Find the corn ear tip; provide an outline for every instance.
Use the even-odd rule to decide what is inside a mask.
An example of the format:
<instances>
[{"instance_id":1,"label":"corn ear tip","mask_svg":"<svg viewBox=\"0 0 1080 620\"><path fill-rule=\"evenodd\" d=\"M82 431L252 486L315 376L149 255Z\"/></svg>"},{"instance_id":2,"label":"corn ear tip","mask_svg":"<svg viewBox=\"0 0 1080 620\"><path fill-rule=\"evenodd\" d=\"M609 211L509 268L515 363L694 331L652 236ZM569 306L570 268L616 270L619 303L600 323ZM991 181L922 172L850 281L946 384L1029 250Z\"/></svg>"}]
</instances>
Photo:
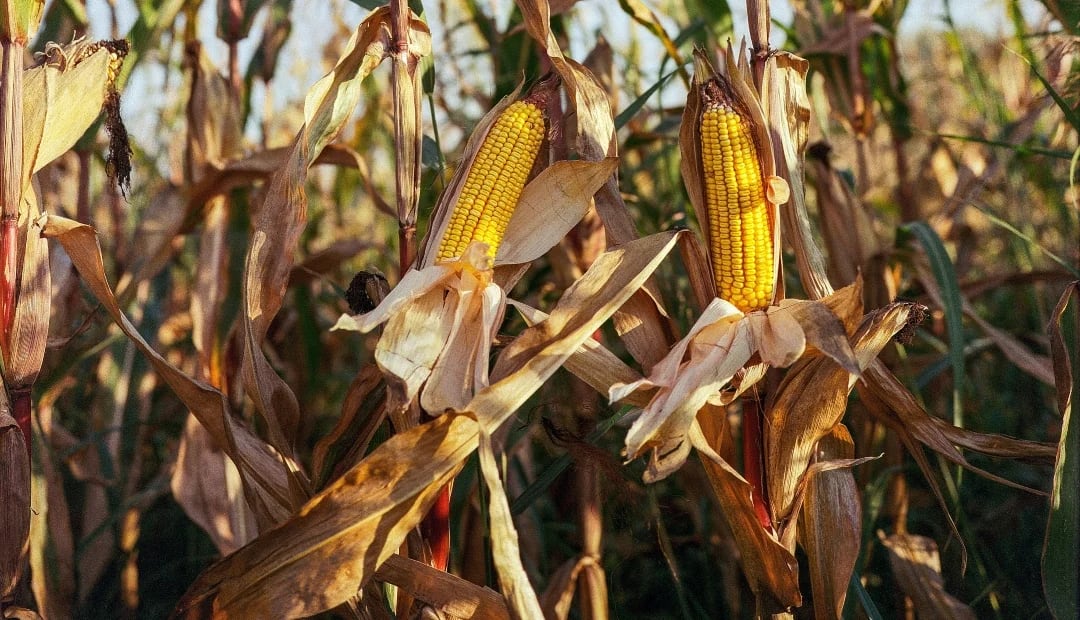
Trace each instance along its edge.
<instances>
[{"instance_id":1,"label":"corn ear tip","mask_svg":"<svg viewBox=\"0 0 1080 620\"><path fill-rule=\"evenodd\" d=\"M540 78L535 85L531 88L529 94L521 100L534 105L542 110L546 110L547 104L557 91L561 84L561 78L556 72L549 72Z\"/></svg>"}]
</instances>

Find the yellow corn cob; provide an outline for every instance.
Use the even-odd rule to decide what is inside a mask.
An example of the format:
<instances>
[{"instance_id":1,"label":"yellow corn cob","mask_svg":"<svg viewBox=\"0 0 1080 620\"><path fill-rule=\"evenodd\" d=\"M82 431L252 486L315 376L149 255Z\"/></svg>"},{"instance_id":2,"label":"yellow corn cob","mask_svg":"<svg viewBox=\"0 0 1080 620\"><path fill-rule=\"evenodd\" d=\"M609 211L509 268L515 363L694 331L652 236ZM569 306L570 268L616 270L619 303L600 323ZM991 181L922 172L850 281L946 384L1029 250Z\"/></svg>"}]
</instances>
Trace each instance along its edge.
<instances>
[{"instance_id":1,"label":"yellow corn cob","mask_svg":"<svg viewBox=\"0 0 1080 620\"><path fill-rule=\"evenodd\" d=\"M491 127L471 164L435 259L441 261L459 258L472 241L484 241L488 246L488 255L494 258L518 200L538 154L545 135L544 115L540 107L528 99L515 102L507 107Z\"/></svg>"},{"instance_id":2,"label":"yellow corn cob","mask_svg":"<svg viewBox=\"0 0 1080 620\"><path fill-rule=\"evenodd\" d=\"M773 237L766 202L759 156L749 113L741 107L729 85L721 83L721 78L708 81L702 89L701 138L701 158L705 187L705 197L713 269L718 295L745 312L767 307L772 301L774 284Z\"/></svg>"}]
</instances>

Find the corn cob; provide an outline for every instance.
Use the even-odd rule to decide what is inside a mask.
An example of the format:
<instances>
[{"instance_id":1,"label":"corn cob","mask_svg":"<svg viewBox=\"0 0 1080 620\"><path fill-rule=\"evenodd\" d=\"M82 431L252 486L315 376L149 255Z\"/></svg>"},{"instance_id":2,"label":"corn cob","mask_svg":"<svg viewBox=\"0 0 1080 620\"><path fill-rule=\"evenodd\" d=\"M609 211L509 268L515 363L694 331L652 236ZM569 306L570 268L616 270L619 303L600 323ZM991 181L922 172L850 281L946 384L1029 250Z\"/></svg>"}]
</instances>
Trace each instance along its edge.
<instances>
[{"instance_id":1,"label":"corn cob","mask_svg":"<svg viewBox=\"0 0 1080 620\"><path fill-rule=\"evenodd\" d=\"M543 110L529 98L512 103L506 108L492 126L472 161L436 256L436 260L443 261L461 257L472 241L482 241L488 245L488 255L494 258L515 207L539 152L546 133Z\"/></svg>"},{"instance_id":2,"label":"corn cob","mask_svg":"<svg viewBox=\"0 0 1080 620\"><path fill-rule=\"evenodd\" d=\"M775 279L773 237L766 199L758 148L752 124L752 118L723 76L717 76L702 84L702 110L700 118L700 155L705 188L705 201L713 270L718 295L744 312L763 308L771 303Z\"/></svg>"}]
</instances>

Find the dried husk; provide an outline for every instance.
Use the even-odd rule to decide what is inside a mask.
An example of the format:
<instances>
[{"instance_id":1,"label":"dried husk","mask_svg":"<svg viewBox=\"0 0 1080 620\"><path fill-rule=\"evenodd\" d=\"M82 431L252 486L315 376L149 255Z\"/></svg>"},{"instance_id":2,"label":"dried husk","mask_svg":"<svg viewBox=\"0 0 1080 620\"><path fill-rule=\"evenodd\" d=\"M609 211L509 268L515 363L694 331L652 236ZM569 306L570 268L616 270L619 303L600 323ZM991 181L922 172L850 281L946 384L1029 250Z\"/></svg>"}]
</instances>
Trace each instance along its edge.
<instances>
[{"instance_id":1,"label":"dried husk","mask_svg":"<svg viewBox=\"0 0 1080 620\"><path fill-rule=\"evenodd\" d=\"M825 262L810 226L805 194L804 165L806 147L809 135L810 105L806 90L806 74L810 65L805 60L787 52L776 52L766 61L762 83L762 98L775 157L776 174L788 181L790 189L789 204L780 211L786 241L794 251L800 280L810 299L820 299L832 293L833 288L827 276Z\"/></svg>"},{"instance_id":2,"label":"dried husk","mask_svg":"<svg viewBox=\"0 0 1080 620\"><path fill-rule=\"evenodd\" d=\"M799 535L800 543L806 554L811 580L815 618L841 618L852 572L860 553L862 516L859 486L849 468L839 468L813 476L808 482L801 514L802 522ZM839 424L820 440L816 448L817 460L853 459L855 454L854 443L845 425Z\"/></svg>"},{"instance_id":3,"label":"dried husk","mask_svg":"<svg viewBox=\"0 0 1080 620\"><path fill-rule=\"evenodd\" d=\"M614 384L609 391L609 398L615 403L640 390L658 389L649 404L627 432L626 449L628 458L634 458L646 449L652 450L645 480L651 482L664 478L680 467L689 454L691 446L685 436L705 402L726 403L764 377L763 366L744 373L734 394L719 392L730 384L756 353L766 365L781 367L790 365L801 357L809 344L849 371L857 374L858 368L841 321L824 302L784 300L779 305L745 315L725 300L714 298L690 331L646 377L629 384ZM830 301L839 309L858 301L859 287L846 288Z\"/></svg>"},{"instance_id":4,"label":"dried husk","mask_svg":"<svg viewBox=\"0 0 1080 620\"><path fill-rule=\"evenodd\" d=\"M847 398L858 376L825 356L809 356L791 368L778 389L773 405L766 414L765 447L767 483L773 522L780 523L795 517L792 511L800 481L809 465L816 444L840 422L846 410ZM895 304L867 315L859 329L852 337L852 344L858 363L856 370L865 369L897 332L907 325L914 304Z\"/></svg>"},{"instance_id":5,"label":"dried husk","mask_svg":"<svg viewBox=\"0 0 1080 620\"><path fill-rule=\"evenodd\" d=\"M732 532L744 573L756 596L772 601L776 609L802 606L802 596L799 586L799 569L794 555L777 540L774 535L760 525L752 500L752 485L710 446L721 446L726 438L721 426L711 422L699 424L695 422L690 428L689 441L697 448L712 488Z\"/></svg>"},{"instance_id":6,"label":"dried husk","mask_svg":"<svg viewBox=\"0 0 1080 620\"><path fill-rule=\"evenodd\" d=\"M31 175L70 149L100 115L108 90L114 85L109 81L110 51L103 47L77 62L68 62L66 57L75 55L77 50L90 44L84 40L61 46L53 44L46 50L46 62L26 70L23 76L23 159L22 186L24 191L29 187Z\"/></svg>"}]
</instances>

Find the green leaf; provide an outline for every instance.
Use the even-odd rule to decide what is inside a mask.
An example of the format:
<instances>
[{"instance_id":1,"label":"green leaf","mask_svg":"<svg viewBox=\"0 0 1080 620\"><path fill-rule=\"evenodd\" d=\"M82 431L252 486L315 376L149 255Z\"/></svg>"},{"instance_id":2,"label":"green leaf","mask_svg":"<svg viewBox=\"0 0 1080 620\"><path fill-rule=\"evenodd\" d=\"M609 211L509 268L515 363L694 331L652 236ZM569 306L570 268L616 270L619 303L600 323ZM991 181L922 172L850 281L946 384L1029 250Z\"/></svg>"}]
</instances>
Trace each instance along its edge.
<instances>
[{"instance_id":1,"label":"green leaf","mask_svg":"<svg viewBox=\"0 0 1080 620\"><path fill-rule=\"evenodd\" d=\"M964 383L964 338L962 320L962 301L957 277L951 260L939 236L924 222L912 222L902 226L901 230L915 236L924 249L929 261L935 280L940 288L944 306L949 345L948 353L953 373L953 424L958 427L963 427L962 390Z\"/></svg>"},{"instance_id":2,"label":"green leaf","mask_svg":"<svg viewBox=\"0 0 1080 620\"><path fill-rule=\"evenodd\" d=\"M382 0L349 0L359 6L363 8L368 10L372 10L381 6L385 4Z\"/></svg>"},{"instance_id":3,"label":"green leaf","mask_svg":"<svg viewBox=\"0 0 1080 620\"><path fill-rule=\"evenodd\" d=\"M642 108L650 97L666 84L668 80L679 71L675 70L663 76L654 84L626 107L622 112L618 114L614 120L614 125L616 130L620 129L636 115L638 111Z\"/></svg>"},{"instance_id":4,"label":"green leaf","mask_svg":"<svg viewBox=\"0 0 1080 620\"><path fill-rule=\"evenodd\" d=\"M1051 492L1050 508L1042 560L1044 594L1052 614L1060 620L1080 617L1080 589L1076 577L1077 567L1080 563L1080 496L1076 491L1080 486L1080 457L1076 438L1080 436L1080 421L1072 415L1072 405L1080 390L1080 333L1080 310L1076 306L1068 307L1068 302L1074 295L1080 298L1080 281L1071 284L1062 296L1055 309L1050 327L1050 334L1059 409L1062 415L1062 427Z\"/></svg>"}]
</instances>

